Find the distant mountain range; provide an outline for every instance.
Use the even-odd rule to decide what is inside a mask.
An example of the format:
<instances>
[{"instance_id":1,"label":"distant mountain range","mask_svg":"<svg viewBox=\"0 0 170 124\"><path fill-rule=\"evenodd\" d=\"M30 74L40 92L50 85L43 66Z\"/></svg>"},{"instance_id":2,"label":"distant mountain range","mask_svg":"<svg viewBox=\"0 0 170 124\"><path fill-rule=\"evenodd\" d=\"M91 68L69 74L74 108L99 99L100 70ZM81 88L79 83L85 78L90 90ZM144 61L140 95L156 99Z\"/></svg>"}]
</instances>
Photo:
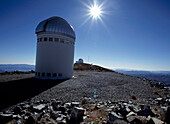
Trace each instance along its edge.
<instances>
[{"instance_id":1,"label":"distant mountain range","mask_svg":"<svg viewBox=\"0 0 170 124\"><path fill-rule=\"evenodd\" d=\"M144 71L140 70L142 71L136 70L127 70L119 69L115 69L117 70L113 70L120 73L129 74L162 74L169 75L170 73L170 71Z\"/></svg>"},{"instance_id":2,"label":"distant mountain range","mask_svg":"<svg viewBox=\"0 0 170 124\"><path fill-rule=\"evenodd\" d=\"M35 70L35 65L21 64L0 64L0 73L7 71L9 72L16 71L20 71L24 72L28 71Z\"/></svg>"},{"instance_id":3,"label":"distant mountain range","mask_svg":"<svg viewBox=\"0 0 170 124\"><path fill-rule=\"evenodd\" d=\"M166 86L170 86L170 71L140 71L134 70L130 71L124 70L114 70L114 71L125 74L137 77L145 78L155 81L164 83Z\"/></svg>"}]
</instances>

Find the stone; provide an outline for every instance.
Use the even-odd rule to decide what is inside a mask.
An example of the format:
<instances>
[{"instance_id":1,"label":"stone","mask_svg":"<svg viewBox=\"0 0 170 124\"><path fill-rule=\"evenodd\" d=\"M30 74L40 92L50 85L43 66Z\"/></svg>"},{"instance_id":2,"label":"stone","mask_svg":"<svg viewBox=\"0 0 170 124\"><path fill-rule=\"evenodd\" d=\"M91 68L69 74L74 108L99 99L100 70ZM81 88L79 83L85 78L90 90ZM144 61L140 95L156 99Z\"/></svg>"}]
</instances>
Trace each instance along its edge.
<instances>
[{"instance_id":1,"label":"stone","mask_svg":"<svg viewBox=\"0 0 170 124\"><path fill-rule=\"evenodd\" d=\"M102 124L107 124L107 121L103 121Z\"/></svg>"},{"instance_id":2,"label":"stone","mask_svg":"<svg viewBox=\"0 0 170 124\"><path fill-rule=\"evenodd\" d=\"M16 120L21 119L21 116L19 115L12 115L13 120L14 119L18 119Z\"/></svg>"},{"instance_id":3,"label":"stone","mask_svg":"<svg viewBox=\"0 0 170 124\"><path fill-rule=\"evenodd\" d=\"M21 121L22 120L19 120L15 123L18 124L22 124Z\"/></svg>"},{"instance_id":4,"label":"stone","mask_svg":"<svg viewBox=\"0 0 170 124\"><path fill-rule=\"evenodd\" d=\"M22 107L25 109L26 109L30 107L31 106L27 104Z\"/></svg>"},{"instance_id":5,"label":"stone","mask_svg":"<svg viewBox=\"0 0 170 124\"><path fill-rule=\"evenodd\" d=\"M154 124L164 124L164 122L156 118L152 117L151 119L153 120Z\"/></svg>"},{"instance_id":6,"label":"stone","mask_svg":"<svg viewBox=\"0 0 170 124\"><path fill-rule=\"evenodd\" d=\"M79 106L79 102L72 102L71 105L72 109L74 107L78 107Z\"/></svg>"},{"instance_id":7,"label":"stone","mask_svg":"<svg viewBox=\"0 0 170 124\"><path fill-rule=\"evenodd\" d=\"M170 107L167 108L167 109L165 121L167 124L170 124Z\"/></svg>"},{"instance_id":8,"label":"stone","mask_svg":"<svg viewBox=\"0 0 170 124\"><path fill-rule=\"evenodd\" d=\"M26 116L30 116L31 114L32 113L28 112L24 115Z\"/></svg>"},{"instance_id":9,"label":"stone","mask_svg":"<svg viewBox=\"0 0 170 124\"><path fill-rule=\"evenodd\" d=\"M58 111L61 111L63 113L67 110L64 106L60 106L58 109Z\"/></svg>"},{"instance_id":10,"label":"stone","mask_svg":"<svg viewBox=\"0 0 170 124\"><path fill-rule=\"evenodd\" d=\"M127 102L130 104L132 104L132 101Z\"/></svg>"},{"instance_id":11,"label":"stone","mask_svg":"<svg viewBox=\"0 0 170 124\"><path fill-rule=\"evenodd\" d=\"M128 116L127 119L128 122L130 123L134 120L136 116Z\"/></svg>"},{"instance_id":12,"label":"stone","mask_svg":"<svg viewBox=\"0 0 170 124\"><path fill-rule=\"evenodd\" d=\"M128 108L130 107L125 107L125 108L128 113L132 111Z\"/></svg>"},{"instance_id":13,"label":"stone","mask_svg":"<svg viewBox=\"0 0 170 124\"><path fill-rule=\"evenodd\" d=\"M112 123L116 120L119 119L123 119L123 117L122 116L117 114L118 113L112 112L111 111L108 115L108 123Z\"/></svg>"},{"instance_id":14,"label":"stone","mask_svg":"<svg viewBox=\"0 0 170 124\"><path fill-rule=\"evenodd\" d=\"M57 117L56 121L62 121L64 119L61 117Z\"/></svg>"},{"instance_id":15,"label":"stone","mask_svg":"<svg viewBox=\"0 0 170 124\"><path fill-rule=\"evenodd\" d=\"M155 116L155 115L150 108L150 106L148 106L144 109L143 109L136 113L141 116L144 116L148 117L149 115L153 117Z\"/></svg>"},{"instance_id":16,"label":"stone","mask_svg":"<svg viewBox=\"0 0 170 124\"><path fill-rule=\"evenodd\" d=\"M6 123L12 120L12 114L0 114L0 122L2 123Z\"/></svg>"},{"instance_id":17,"label":"stone","mask_svg":"<svg viewBox=\"0 0 170 124\"><path fill-rule=\"evenodd\" d=\"M39 104L41 105L33 106L33 110L34 112L38 112L38 113L43 111L45 109L46 105L44 104Z\"/></svg>"},{"instance_id":18,"label":"stone","mask_svg":"<svg viewBox=\"0 0 170 124\"><path fill-rule=\"evenodd\" d=\"M72 122L82 122L83 121L83 117L85 112L85 109L77 107L76 107L72 109L71 114L71 118L70 118Z\"/></svg>"},{"instance_id":19,"label":"stone","mask_svg":"<svg viewBox=\"0 0 170 124\"><path fill-rule=\"evenodd\" d=\"M32 116L29 116L27 120L26 118L25 124L35 124L36 121L35 120Z\"/></svg>"},{"instance_id":20,"label":"stone","mask_svg":"<svg viewBox=\"0 0 170 124\"><path fill-rule=\"evenodd\" d=\"M165 101L169 106L170 104L170 99L166 99Z\"/></svg>"},{"instance_id":21,"label":"stone","mask_svg":"<svg viewBox=\"0 0 170 124\"><path fill-rule=\"evenodd\" d=\"M118 119L114 121L113 124L129 124L127 122L123 120Z\"/></svg>"},{"instance_id":22,"label":"stone","mask_svg":"<svg viewBox=\"0 0 170 124\"><path fill-rule=\"evenodd\" d=\"M18 106L13 109L14 114L17 114L15 115L20 114L23 112L21 112L22 110L20 106Z\"/></svg>"},{"instance_id":23,"label":"stone","mask_svg":"<svg viewBox=\"0 0 170 124\"><path fill-rule=\"evenodd\" d=\"M38 121L40 121L44 114L43 111L37 118Z\"/></svg>"},{"instance_id":24,"label":"stone","mask_svg":"<svg viewBox=\"0 0 170 124\"><path fill-rule=\"evenodd\" d=\"M65 115L59 114L57 118L56 119L57 122L63 122L63 120L67 117Z\"/></svg>"},{"instance_id":25,"label":"stone","mask_svg":"<svg viewBox=\"0 0 170 124\"><path fill-rule=\"evenodd\" d=\"M128 122L132 124L146 124L148 121L146 117L144 116L129 116L127 119Z\"/></svg>"},{"instance_id":26,"label":"stone","mask_svg":"<svg viewBox=\"0 0 170 124\"><path fill-rule=\"evenodd\" d=\"M24 116L23 119L26 120L28 119L28 116Z\"/></svg>"},{"instance_id":27,"label":"stone","mask_svg":"<svg viewBox=\"0 0 170 124\"><path fill-rule=\"evenodd\" d=\"M132 116L136 116L137 114L133 112L131 112L127 114L126 117Z\"/></svg>"},{"instance_id":28,"label":"stone","mask_svg":"<svg viewBox=\"0 0 170 124\"><path fill-rule=\"evenodd\" d=\"M52 112L50 117L55 120L56 120L59 114L60 113L54 111Z\"/></svg>"},{"instance_id":29,"label":"stone","mask_svg":"<svg viewBox=\"0 0 170 124\"><path fill-rule=\"evenodd\" d=\"M64 107L69 108L71 107L71 103L66 103L65 102Z\"/></svg>"},{"instance_id":30,"label":"stone","mask_svg":"<svg viewBox=\"0 0 170 124\"><path fill-rule=\"evenodd\" d=\"M55 111L56 110L57 110L59 106L61 103L61 101L53 101L51 105Z\"/></svg>"},{"instance_id":31,"label":"stone","mask_svg":"<svg viewBox=\"0 0 170 124\"><path fill-rule=\"evenodd\" d=\"M161 98L157 98L157 101L161 101L163 99Z\"/></svg>"},{"instance_id":32,"label":"stone","mask_svg":"<svg viewBox=\"0 0 170 124\"><path fill-rule=\"evenodd\" d=\"M167 109L168 107L161 106L163 107L159 108L156 114L159 115L159 120L160 118L163 122L164 120L165 122Z\"/></svg>"},{"instance_id":33,"label":"stone","mask_svg":"<svg viewBox=\"0 0 170 124\"><path fill-rule=\"evenodd\" d=\"M48 112L52 112L53 111L53 107L52 106L48 106L47 110ZM56 109L55 108L55 110L56 110Z\"/></svg>"},{"instance_id":34,"label":"stone","mask_svg":"<svg viewBox=\"0 0 170 124\"><path fill-rule=\"evenodd\" d=\"M125 119L127 114L128 114L128 110L127 112L126 108L120 108L118 111Z\"/></svg>"}]
</instances>

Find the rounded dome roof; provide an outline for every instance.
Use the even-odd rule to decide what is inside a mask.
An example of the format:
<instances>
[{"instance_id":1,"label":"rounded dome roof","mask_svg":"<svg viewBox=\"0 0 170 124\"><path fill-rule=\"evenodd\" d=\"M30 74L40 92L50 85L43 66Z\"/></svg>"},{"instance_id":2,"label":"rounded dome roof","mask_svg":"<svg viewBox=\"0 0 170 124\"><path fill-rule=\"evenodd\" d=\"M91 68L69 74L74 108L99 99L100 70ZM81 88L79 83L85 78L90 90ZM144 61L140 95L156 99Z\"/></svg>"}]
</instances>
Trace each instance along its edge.
<instances>
[{"instance_id":1,"label":"rounded dome roof","mask_svg":"<svg viewBox=\"0 0 170 124\"><path fill-rule=\"evenodd\" d=\"M70 37L74 39L75 39L75 33L73 28L67 21L60 17L55 17L57 16L53 17L52 17L45 20L39 23L37 27L36 26L36 30L35 33L37 34L41 32L52 32L63 35Z\"/></svg>"}]
</instances>

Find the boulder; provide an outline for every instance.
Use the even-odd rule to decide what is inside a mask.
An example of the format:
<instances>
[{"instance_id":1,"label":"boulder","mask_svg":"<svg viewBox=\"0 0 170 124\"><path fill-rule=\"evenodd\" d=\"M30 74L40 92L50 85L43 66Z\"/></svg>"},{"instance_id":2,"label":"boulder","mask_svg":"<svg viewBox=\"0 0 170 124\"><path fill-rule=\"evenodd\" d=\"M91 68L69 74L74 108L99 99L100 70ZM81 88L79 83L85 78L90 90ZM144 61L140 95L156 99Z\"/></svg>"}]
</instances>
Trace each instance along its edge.
<instances>
[{"instance_id":1,"label":"boulder","mask_svg":"<svg viewBox=\"0 0 170 124\"><path fill-rule=\"evenodd\" d=\"M22 107L25 109L29 108L31 106L28 104L26 104Z\"/></svg>"},{"instance_id":2,"label":"boulder","mask_svg":"<svg viewBox=\"0 0 170 124\"><path fill-rule=\"evenodd\" d=\"M133 112L131 112L127 114L126 117L132 116L136 116L137 114Z\"/></svg>"},{"instance_id":3,"label":"boulder","mask_svg":"<svg viewBox=\"0 0 170 124\"><path fill-rule=\"evenodd\" d=\"M165 115L166 119L165 117L165 122L168 124L170 124L170 107L167 108L166 117Z\"/></svg>"},{"instance_id":4,"label":"boulder","mask_svg":"<svg viewBox=\"0 0 170 124\"><path fill-rule=\"evenodd\" d=\"M108 115L108 121L106 122L111 123L112 123L118 119L123 119L123 117L122 116L117 114L118 113L112 112L111 111Z\"/></svg>"},{"instance_id":5,"label":"boulder","mask_svg":"<svg viewBox=\"0 0 170 124\"><path fill-rule=\"evenodd\" d=\"M58 111L61 111L63 113L67 110L64 106L60 106L58 109Z\"/></svg>"},{"instance_id":6,"label":"boulder","mask_svg":"<svg viewBox=\"0 0 170 124\"><path fill-rule=\"evenodd\" d=\"M86 110L82 108L76 107L72 109L71 114L71 119L70 117L71 122L74 122L72 123L77 122L75 123L82 122L83 121L83 117Z\"/></svg>"},{"instance_id":7,"label":"boulder","mask_svg":"<svg viewBox=\"0 0 170 124\"><path fill-rule=\"evenodd\" d=\"M34 116L29 116L27 120L26 118L25 124L35 124L36 120L32 117Z\"/></svg>"},{"instance_id":8,"label":"boulder","mask_svg":"<svg viewBox=\"0 0 170 124\"><path fill-rule=\"evenodd\" d=\"M64 107L69 108L71 107L71 103L66 103L65 102Z\"/></svg>"},{"instance_id":9,"label":"boulder","mask_svg":"<svg viewBox=\"0 0 170 124\"><path fill-rule=\"evenodd\" d=\"M149 121L148 120L145 116L129 116L127 119L128 122L132 124L145 124Z\"/></svg>"},{"instance_id":10,"label":"boulder","mask_svg":"<svg viewBox=\"0 0 170 124\"><path fill-rule=\"evenodd\" d=\"M2 123L6 123L12 120L12 114L0 114L0 122Z\"/></svg>"},{"instance_id":11,"label":"boulder","mask_svg":"<svg viewBox=\"0 0 170 124\"><path fill-rule=\"evenodd\" d=\"M117 111L125 118L127 117L125 116L129 113L128 112L126 108L121 108Z\"/></svg>"},{"instance_id":12,"label":"boulder","mask_svg":"<svg viewBox=\"0 0 170 124\"><path fill-rule=\"evenodd\" d=\"M13 109L14 114L17 114L15 115L20 114L23 112L21 112L22 110L20 106L18 106Z\"/></svg>"},{"instance_id":13,"label":"boulder","mask_svg":"<svg viewBox=\"0 0 170 124\"><path fill-rule=\"evenodd\" d=\"M51 107L52 106L54 110L57 110L59 106L61 103L61 101L54 101L51 103Z\"/></svg>"},{"instance_id":14,"label":"boulder","mask_svg":"<svg viewBox=\"0 0 170 124\"><path fill-rule=\"evenodd\" d=\"M152 119L154 123L155 124L164 124L164 122L156 118L152 117Z\"/></svg>"},{"instance_id":15,"label":"boulder","mask_svg":"<svg viewBox=\"0 0 170 124\"><path fill-rule=\"evenodd\" d=\"M51 118L55 120L56 120L59 114L58 112L53 111L50 115Z\"/></svg>"},{"instance_id":16,"label":"boulder","mask_svg":"<svg viewBox=\"0 0 170 124\"><path fill-rule=\"evenodd\" d=\"M72 102L71 105L72 109L74 107L78 107L79 106L79 102Z\"/></svg>"},{"instance_id":17,"label":"boulder","mask_svg":"<svg viewBox=\"0 0 170 124\"><path fill-rule=\"evenodd\" d=\"M147 106L147 107L143 109L136 113L141 116L145 116L148 117L149 115L153 117L155 116L155 115L150 108L150 106Z\"/></svg>"},{"instance_id":18,"label":"boulder","mask_svg":"<svg viewBox=\"0 0 170 124\"><path fill-rule=\"evenodd\" d=\"M46 105L44 104L39 104L41 105L33 106L33 112L39 112L37 113L41 112L45 109Z\"/></svg>"}]
</instances>

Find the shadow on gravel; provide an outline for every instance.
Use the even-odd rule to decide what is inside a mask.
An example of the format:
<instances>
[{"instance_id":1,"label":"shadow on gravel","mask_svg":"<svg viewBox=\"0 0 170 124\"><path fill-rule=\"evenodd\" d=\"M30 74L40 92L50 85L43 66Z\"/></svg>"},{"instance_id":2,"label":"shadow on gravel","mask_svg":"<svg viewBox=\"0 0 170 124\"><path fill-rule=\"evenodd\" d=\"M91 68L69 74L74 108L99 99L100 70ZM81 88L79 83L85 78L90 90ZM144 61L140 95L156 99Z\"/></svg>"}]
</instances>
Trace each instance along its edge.
<instances>
[{"instance_id":1,"label":"shadow on gravel","mask_svg":"<svg viewBox=\"0 0 170 124\"><path fill-rule=\"evenodd\" d=\"M18 103L24 101L33 97L39 94L48 89L53 87L58 84L66 80L43 80L32 78L26 78L28 79L23 79L19 80L4 82L0 82L0 111L1 111L6 108Z\"/></svg>"}]
</instances>

